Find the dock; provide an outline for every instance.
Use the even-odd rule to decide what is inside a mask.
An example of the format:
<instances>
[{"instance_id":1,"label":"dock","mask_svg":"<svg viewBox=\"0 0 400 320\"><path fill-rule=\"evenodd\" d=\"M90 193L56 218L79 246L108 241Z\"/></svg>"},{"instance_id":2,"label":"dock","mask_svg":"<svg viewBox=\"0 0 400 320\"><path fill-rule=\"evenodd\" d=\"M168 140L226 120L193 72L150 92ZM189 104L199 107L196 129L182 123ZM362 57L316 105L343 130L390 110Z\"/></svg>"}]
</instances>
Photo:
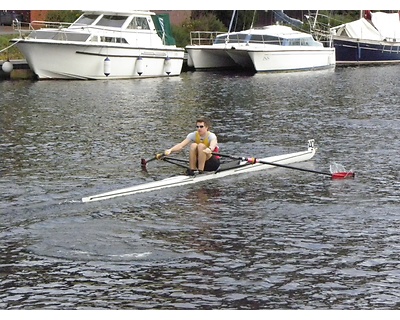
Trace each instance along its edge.
<instances>
[{"instance_id":1,"label":"dock","mask_svg":"<svg viewBox=\"0 0 400 320\"><path fill-rule=\"evenodd\" d=\"M34 73L30 68L26 60L10 60L13 66L13 70L9 73L4 72L2 68L2 66L5 61L0 60L0 80L21 80L25 79L28 80L32 80L36 79L36 75Z\"/></svg>"}]
</instances>

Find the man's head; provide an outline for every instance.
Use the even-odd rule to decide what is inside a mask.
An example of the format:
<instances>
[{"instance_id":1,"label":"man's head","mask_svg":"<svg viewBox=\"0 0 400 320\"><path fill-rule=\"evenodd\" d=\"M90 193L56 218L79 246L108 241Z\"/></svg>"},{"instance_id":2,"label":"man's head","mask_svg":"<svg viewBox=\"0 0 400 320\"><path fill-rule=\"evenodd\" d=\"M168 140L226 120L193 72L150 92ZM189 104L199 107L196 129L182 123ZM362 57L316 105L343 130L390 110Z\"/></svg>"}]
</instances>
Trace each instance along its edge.
<instances>
[{"instance_id":1,"label":"man's head","mask_svg":"<svg viewBox=\"0 0 400 320\"><path fill-rule=\"evenodd\" d=\"M211 123L209 119L204 117L201 117L196 120L196 128L198 131L199 132L204 132L208 131L211 127Z\"/></svg>"}]
</instances>

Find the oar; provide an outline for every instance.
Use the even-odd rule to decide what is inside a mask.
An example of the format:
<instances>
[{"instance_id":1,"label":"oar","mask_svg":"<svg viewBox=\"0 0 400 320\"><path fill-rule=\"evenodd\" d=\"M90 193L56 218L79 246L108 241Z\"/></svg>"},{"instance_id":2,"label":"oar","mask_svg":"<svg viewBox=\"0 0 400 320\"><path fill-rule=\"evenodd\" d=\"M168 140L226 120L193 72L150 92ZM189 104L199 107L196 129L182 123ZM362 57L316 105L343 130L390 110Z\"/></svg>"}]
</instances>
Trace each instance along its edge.
<instances>
[{"instance_id":1,"label":"oar","mask_svg":"<svg viewBox=\"0 0 400 320\"><path fill-rule=\"evenodd\" d=\"M179 163L179 162L183 162L188 163L188 161L183 159L179 159L167 157L164 157L160 160L162 160L175 165L188 169L189 167L186 165ZM174 162L175 161L176 161L178 162Z\"/></svg>"},{"instance_id":2,"label":"oar","mask_svg":"<svg viewBox=\"0 0 400 320\"><path fill-rule=\"evenodd\" d=\"M344 172L330 173L313 170L296 167L291 166L274 162L268 162L266 161L253 158L240 157L223 154L217 153L212 153L215 155L223 157L227 157L233 159L244 161L245 161L251 164L259 163L273 166L280 167L297 170L305 172L315 173L318 174L330 176L333 179L338 179L353 178L355 177L355 173L350 171L348 172Z\"/></svg>"},{"instance_id":3,"label":"oar","mask_svg":"<svg viewBox=\"0 0 400 320\"><path fill-rule=\"evenodd\" d=\"M143 158L141 160L141 164L142 170L143 170L147 172L147 163L154 160L162 160L176 165L187 169L188 167L189 166L185 165L175 162L183 162L188 163L189 161L184 159L180 159L169 157L164 155L164 153L158 153L152 158L148 160L147 160Z\"/></svg>"},{"instance_id":4,"label":"oar","mask_svg":"<svg viewBox=\"0 0 400 320\"><path fill-rule=\"evenodd\" d=\"M182 162L189 163L189 160L185 159L180 159L166 156L164 158L163 156L161 160L171 160L179 162Z\"/></svg>"},{"instance_id":5,"label":"oar","mask_svg":"<svg viewBox=\"0 0 400 320\"><path fill-rule=\"evenodd\" d=\"M144 158L141 159L141 164L142 170L146 171L147 173L147 163L152 161L161 159L164 155L164 153L157 153L159 154L154 154L156 155L152 158L148 160L147 160Z\"/></svg>"}]
</instances>

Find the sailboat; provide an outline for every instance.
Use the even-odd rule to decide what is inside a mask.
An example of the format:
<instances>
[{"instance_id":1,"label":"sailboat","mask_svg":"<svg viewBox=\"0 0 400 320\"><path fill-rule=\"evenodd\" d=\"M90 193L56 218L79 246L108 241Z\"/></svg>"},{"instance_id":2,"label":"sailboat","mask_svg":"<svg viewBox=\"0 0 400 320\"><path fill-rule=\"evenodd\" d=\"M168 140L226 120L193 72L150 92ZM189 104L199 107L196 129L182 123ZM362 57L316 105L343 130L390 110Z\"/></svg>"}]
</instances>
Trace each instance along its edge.
<instances>
[{"instance_id":1,"label":"sailboat","mask_svg":"<svg viewBox=\"0 0 400 320\"><path fill-rule=\"evenodd\" d=\"M360 19L334 27L330 29L333 37L333 43L336 50L336 60L338 65L378 64L393 63L400 63L400 17L398 12L392 13L364 11L361 15Z\"/></svg>"}]
</instances>

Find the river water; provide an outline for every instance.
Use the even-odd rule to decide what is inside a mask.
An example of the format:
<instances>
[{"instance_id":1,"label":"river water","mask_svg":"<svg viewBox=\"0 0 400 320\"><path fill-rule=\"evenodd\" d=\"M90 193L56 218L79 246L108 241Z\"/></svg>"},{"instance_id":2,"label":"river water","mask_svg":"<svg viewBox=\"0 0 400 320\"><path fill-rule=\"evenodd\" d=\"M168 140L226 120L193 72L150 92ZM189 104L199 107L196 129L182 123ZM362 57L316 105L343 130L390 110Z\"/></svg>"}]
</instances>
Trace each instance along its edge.
<instances>
[{"instance_id":1,"label":"river water","mask_svg":"<svg viewBox=\"0 0 400 320\"><path fill-rule=\"evenodd\" d=\"M400 305L400 210L399 206L400 94L399 66L377 67L341 68L327 71L269 74L247 74L216 72L188 72L174 78L117 81L0 81L0 218L0 309L354 309L398 309ZM355 180L332 180L327 176L282 168L230 177L209 182L91 203L81 203L82 197L180 174L184 169L161 161L149 162L147 174L141 171L140 161L181 141L194 127L198 114L211 117L223 153L259 157L306 150L308 139L314 138L319 151L312 160L298 165L304 168L327 172L332 161L356 172Z\"/></svg>"}]
</instances>

